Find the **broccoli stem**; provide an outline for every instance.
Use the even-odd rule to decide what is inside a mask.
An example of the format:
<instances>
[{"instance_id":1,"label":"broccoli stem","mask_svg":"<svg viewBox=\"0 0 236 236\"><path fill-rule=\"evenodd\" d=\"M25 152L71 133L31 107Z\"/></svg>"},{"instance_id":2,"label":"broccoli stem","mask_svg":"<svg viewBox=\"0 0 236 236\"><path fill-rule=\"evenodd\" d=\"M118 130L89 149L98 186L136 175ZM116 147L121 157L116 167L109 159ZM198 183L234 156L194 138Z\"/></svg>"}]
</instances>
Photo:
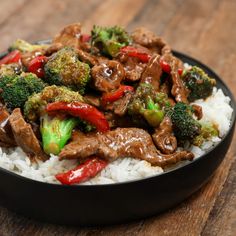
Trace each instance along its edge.
<instances>
[{"instance_id":1,"label":"broccoli stem","mask_svg":"<svg viewBox=\"0 0 236 236\"><path fill-rule=\"evenodd\" d=\"M154 101L150 98L148 98L147 105L147 109L144 110L143 114L148 123L153 127L155 127L159 126L164 117L164 112L161 110L159 105L153 102Z\"/></svg>"},{"instance_id":2,"label":"broccoli stem","mask_svg":"<svg viewBox=\"0 0 236 236\"><path fill-rule=\"evenodd\" d=\"M64 119L59 116L51 117L46 114L42 118L41 116L40 125L40 130L42 137L43 148L46 153L49 154L55 154L55 155L59 154L62 149L70 138L71 138L72 132L72 131L77 124L78 124L78 120L74 118L68 118Z\"/></svg>"}]
</instances>

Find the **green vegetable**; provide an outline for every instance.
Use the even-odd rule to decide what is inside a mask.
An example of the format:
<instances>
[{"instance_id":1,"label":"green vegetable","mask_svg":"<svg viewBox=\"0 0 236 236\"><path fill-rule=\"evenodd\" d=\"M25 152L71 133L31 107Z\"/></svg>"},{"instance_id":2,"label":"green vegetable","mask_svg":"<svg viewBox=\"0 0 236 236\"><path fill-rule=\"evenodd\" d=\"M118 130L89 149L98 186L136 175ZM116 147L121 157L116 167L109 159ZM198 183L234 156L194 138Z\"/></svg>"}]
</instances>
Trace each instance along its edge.
<instances>
[{"instance_id":1,"label":"green vegetable","mask_svg":"<svg viewBox=\"0 0 236 236\"><path fill-rule=\"evenodd\" d=\"M17 39L9 48L9 51L16 50L18 50L22 52L31 52L37 50L47 49L50 46L46 44L31 44L27 42L26 41L21 39Z\"/></svg>"},{"instance_id":2,"label":"green vegetable","mask_svg":"<svg viewBox=\"0 0 236 236\"><path fill-rule=\"evenodd\" d=\"M66 47L53 54L44 67L46 80L50 84L60 85L64 85L70 87L71 89L79 91L83 95L90 78L90 69L88 64L79 61L76 51L72 48Z\"/></svg>"},{"instance_id":3,"label":"green vegetable","mask_svg":"<svg viewBox=\"0 0 236 236\"><path fill-rule=\"evenodd\" d=\"M71 137L72 132L74 128L78 123L78 120L74 118L61 118L60 116L56 116L52 117L45 114L45 115L41 117L40 127L40 131L42 136L43 150L48 154L52 153L56 155L60 153L61 149L64 147L67 142Z\"/></svg>"},{"instance_id":4,"label":"green vegetable","mask_svg":"<svg viewBox=\"0 0 236 236\"><path fill-rule=\"evenodd\" d=\"M156 93L153 89L151 85L143 83L139 85L139 86L136 90L132 100L128 107L128 113L133 119L135 123L140 124L140 126L146 125L145 124L145 120L150 126L155 127L159 126L159 125L163 119L165 114L165 107L171 106L169 105L168 99L166 95L162 93Z\"/></svg>"},{"instance_id":5,"label":"green vegetable","mask_svg":"<svg viewBox=\"0 0 236 236\"><path fill-rule=\"evenodd\" d=\"M65 87L61 87L55 85L46 87L39 93L33 95L29 98L25 104L24 109L24 114L29 121L34 121L40 118L40 130L41 132L44 151L49 154L49 153L58 154L70 138L71 137L73 128L77 125L81 126L85 130L90 130L92 126L86 123L81 121L80 119L76 119L71 117L63 116L61 114L57 114L53 116L49 116L45 111L45 108L49 102L50 103L59 101L66 102L83 101L82 96L78 92L72 91Z\"/></svg>"},{"instance_id":6,"label":"green vegetable","mask_svg":"<svg viewBox=\"0 0 236 236\"><path fill-rule=\"evenodd\" d=\"M194 138L193 143L193 144L197 146L201 146L204 141L208 140L213 137L216 136L220 135L219 134L218 128L213 124L209 122L204 122L206 123L201 123L201 130L199 135Z\"/></svg>"},{"instance_id":7,"label":"green vegetable","mask_svg":"<svg viewBox=\"0 0 236 236\"><path fill-rule=\"evenodd\" d=\"M66 87L62 86L61 86L51 85L53 86L48 86L44 88L41 92L33 95L26 101L24 108L24 114L27 118L28 120L33 121L37 120L38 116L40 116L47 104L49 103L62 101L63 102L67 102L69 103L75 101L83 101L83 97L77 92L73 91Z\"/></svg>"},{"instance_id":8,"label":"green vegetable","mask_svg":"<svg viewBox=\"0 0 236 236\"><path fill-rule=\"evenodd\" d=\"M91 41L92 46L94 46L98 48L102 54L113 57L116 56L119 51L121 47L129 45L131 43L131 39L127 33L123 28L117 26L111 27L106 27L94 26L91 33L92 36Z\"/></svg>"},{"instance_id":9,"label":"green vegetable","mask_svg":"<svg viewBox=\"0 0 236 236\"><path fill-rule=\"evenodd\" d=\"M192 102L193 101L197 99L204 99L211 95L214 87L216 83L216 81L208 76L202 69L196 66L193 66L191 69L184 72L182 78L186 87L190 90L189 97L188 95L188 100Z\"/></svg>"},{"instance_id":10,"label":"green vegetable","mask_svg":"<svg viewBox=\"0 0 236 236\"><path fill-rule=\"evenodd\" d=\"M155 127L159 126L164 117L164 112L161 110L159 105L154 103L152 99L149 98L147 104L147 109L144 109L143 113L144 117L149 124L150 126Z\"/></svg>"},{"instance_id":11,"label":"green vegetable","mask_svg":"<svg viewBox=\"0 0 236 236\"><path fill-rule=\"evenodd\" d=\"M193 118L193 110L191 106L181 102L180 103L176 103L176 104L173 108L169 110L167 114L171 119L173 124L174 132L175 135L180 141L185 140L191 140L200 134L201 128L201 126L199 122Z\"/></svg>"},{"instance_id":12,"label":"green vegetable","mask_svg":"<svg viewBox=\"0 0 236 236\"><path fill-rule=\"evenodd\" d=\"M9 64L4 64L0 66L0 77L6 76L10 76L17 75L21 74L22 70L21 65L20 65L17 63L13 63Z\"/></svg>"},{"instance_id":13,"label":"green vegetable","mask_svg":"<svg viewBox=\"0 0 236 236\"><path fill-rule=\"evenodd\" d=\"M30 73L21 73L21 75L17 75L15 74L2 76L0 80L0 87L2 90L1 96L5 103L8 108L13 109L19 107L17 108L22 108L27 100L32 94L40 92L46 85L45 83L34 74Z\"/></svg>"}]
</instances>

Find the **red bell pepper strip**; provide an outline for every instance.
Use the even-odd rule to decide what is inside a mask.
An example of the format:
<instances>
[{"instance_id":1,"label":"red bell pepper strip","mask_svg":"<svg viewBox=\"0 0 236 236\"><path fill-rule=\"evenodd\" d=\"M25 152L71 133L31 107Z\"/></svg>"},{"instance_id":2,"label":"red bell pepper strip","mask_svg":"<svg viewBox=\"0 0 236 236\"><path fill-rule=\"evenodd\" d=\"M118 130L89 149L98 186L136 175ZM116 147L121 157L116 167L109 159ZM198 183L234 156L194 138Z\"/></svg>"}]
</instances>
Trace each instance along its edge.
<instances>
[{"instance_id":1,"label":"red bell pepper strip","mask_svg":"<svg viewBox=\"0 0 236 236\"><path fill-rule=\"evenodd\" d=\"M181 76L183 72L183 69L181 68L178 69L178 74Z\"/></svg>"},{"instance_id":2,"label":"red bell pepper strip","mask_svg":"<svg viewBox=\"0 0 236 236\"><path fill-rule=\"evenodd\" d=\"M46 108L46 111L50 113L50 112L61 111L65 112L68 114L72 115L72 116L81 118L83 120L88 121L88 122L96 127L98 131L105 132L109 130L109 126L108 122L105 117L101 112L91 105L80 102L73 102L69 103L63 102L56 102L52 103L49 103Z\"/></svg>"},{"instance_id":3,"label":"red bell pepper strip","mask_svg":"<svg viewBox=\"0 0 236 236\"><path fill-rule=\"evenodd\" d=\"M141 61L145 63L146 63L150 60L151 56L152 55L147 54L146 52L142 52L140 49L130 46L125 46L120 49L121 52L126 54L131 57L135 57L140 59L140 61Z\"/></svg>"},{"instance_id":4,"label":"red bell pepper strip","mask_svg":"<svg viewBox=\"0 0 236 236\"><path fill-rule=\"evenodd\" d=\"M123 85L121 85L116 91L108 93L104 93L102 96L102 103L104 104L108 103L113 102L124 96L125 92L129 91L133 92L134 90L135 89L131 86Z\"/></svg>"},{"instance_id":5,"label":"red bell pepper strip","mask_svg":"<svg viewBox=\"0 0 236 236\"><path fill-rule=\"evenodd\" d=\"M15 50L11 52L4 57L0 60L0 65L5 64L18 63L21 58L21 54L19 50Z\"/></svg>"},{"instance_id":6,"label":"red bell pepper strip","mask_svg":"<svg viewBox=\"0 0 236 236\"><path fill-rule=\"evenodd\" d=\"M163 71L169 74L171 71L171 66L165 61L161 59L160 61L160 65ZM183 72L183 69L181 68L178 69L178 74L181 76Z\"/></svg>"},{"instance_id":7,"label":"red bell pepper strip","mask_svg":"<svg viewBox=\"0 0 236 236\"><path fill-rule=\"evenodd\" d=\"M160 65L163 71L167 73L170 73L171 71L171 67L166 61L162 60L160 60Z\"/></svg>"},{"instance_id":8,"label":"red bell pepper strip","mask_svg":"<svg viewBox=\"0 0 236 236\"><path fill-rule=\"evenodd\" d=\"M67 172L58 174L55 176L57 180L66 185L77 184L85 181L91 178L96 176L98 172L99 172L106 167L108 163L104 160L99 159L95 157L92 157L92 159L90 159L81 164L75 168Z\"/></svg>"},{"instance_id":9,"label":"red bell pepper strip","mask_svg":"<svg viewBox=\"0 0 236 236\"><path fill-rule=\"evenodd\" d=\"M89 42L91 38L92 37L88 34L82 34L80 37L80 41L83 43Z\"/></svg>"},{"instance_id":10,"label":"red bell pepper strip","mask_svg":"<svg viewBox=\"0 0 236 236\"><path fill-rule=\"evenodd\" d=\"M38 56L36 57L29 62L28 67L28 71L35 74L40 78L43 78L44 76L44 64L46 63L47 59L47 57L45 56Z\"/></svg>"}]
</instances>

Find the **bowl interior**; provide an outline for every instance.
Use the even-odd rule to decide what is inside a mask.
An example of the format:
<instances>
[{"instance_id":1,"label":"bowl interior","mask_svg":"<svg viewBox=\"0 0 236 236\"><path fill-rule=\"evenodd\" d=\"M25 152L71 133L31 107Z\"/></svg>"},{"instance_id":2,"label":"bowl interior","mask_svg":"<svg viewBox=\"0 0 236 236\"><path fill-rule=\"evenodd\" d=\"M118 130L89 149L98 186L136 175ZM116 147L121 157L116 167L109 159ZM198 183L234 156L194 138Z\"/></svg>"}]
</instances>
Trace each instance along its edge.
<instances>
[{"instance_id":1,"label":"bowl interior","mask_svg":"<svg viewBox=\"0 0 236 236\"><path fill-rule=\"evenodd\" d=\"M207 66L199 61L177 51L173 51L173 54L180 59L185 63L187 63L190 65L195 65L200 67L211 77L216 79L217 83L217 88L221 88L223 90L224 94L231 98L230 104L233 109L233 114L232 114L230 127L227 133L218 144L206 151L206 153L200 157L193 160L194 161L184 163L175 167L171 168L160 174L148 177L146 177L141 180L133 180L124 182L109 184L105 184L105 186L113 185L117 185L135 182L153 178L158 177L156 176L166 175L169 173L176 171L177 169L184 168L187 166L199 161L220 144L226 137L234 125L236 117L236 106L233 94L232 93L220 77L213 71ZM92 187L89 185L80 185L66 186L50 183L38 182L40 181L30 179L19 175L7 170L0 167L0 171L6 172L11 175L15 175L16 177L21 178L25 181L30 181L37 182L40 184L49 185L53 185L64 188L81 188ZM51 40L41 40L43 41L38 41L35 43L40 44L47 44L51 42ZM1 53L0 54L0 59L5 56L8 52L3 52ZM102 184L98 185L102 187Z\"/></svg>"}]
</instances>

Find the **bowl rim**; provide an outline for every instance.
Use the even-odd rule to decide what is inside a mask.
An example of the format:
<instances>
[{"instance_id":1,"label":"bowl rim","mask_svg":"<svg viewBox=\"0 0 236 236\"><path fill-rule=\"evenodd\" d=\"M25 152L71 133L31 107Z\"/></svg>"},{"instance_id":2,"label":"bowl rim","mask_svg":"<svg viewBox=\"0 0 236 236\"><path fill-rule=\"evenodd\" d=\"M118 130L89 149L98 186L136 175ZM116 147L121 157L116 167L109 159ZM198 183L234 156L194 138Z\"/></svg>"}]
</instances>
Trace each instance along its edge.
<instances>
[{"instance_id":1,"label":"bowl rim","mask_svg":"<svg viewBox=\"0 0 236 236\"><path fill-rule=\"evenodd\" d=\"M47 187L51 187L63 189L82 189L107 188L123 186L131 184L139 183L151 180L155 178L163 178L163 176L170 175L179 170L181 170L193 165L200 161L212 151L220 145L227 137L234 126L236 119L236 104L235 99L233 94L226 84L221 78L220 76L215 73L212 69L198 60L181 52L172 49L173 54L177 57L182 57L192 61L198 65L205 70L210 71L214 78L221 83L227 92L226 96L230 97L231 101L230 100L230 105L233 110L229 129L221 140L221 141L209 149L201 156L191 161L187 162L180 166L175 167L175 168L164 171L161 173L139 179L115 183L102 184L86 185L64 185L57 183L50 183L44 182L37 180L32 179L21 175L6 169L0 166L0 172L10 175L26 182L30 182ZM37 44L50 43L51 41L50 39L44 40L36 41ZM0 59L6 55L8 51L0 52Z\"/></svg>"}]
</instances>

